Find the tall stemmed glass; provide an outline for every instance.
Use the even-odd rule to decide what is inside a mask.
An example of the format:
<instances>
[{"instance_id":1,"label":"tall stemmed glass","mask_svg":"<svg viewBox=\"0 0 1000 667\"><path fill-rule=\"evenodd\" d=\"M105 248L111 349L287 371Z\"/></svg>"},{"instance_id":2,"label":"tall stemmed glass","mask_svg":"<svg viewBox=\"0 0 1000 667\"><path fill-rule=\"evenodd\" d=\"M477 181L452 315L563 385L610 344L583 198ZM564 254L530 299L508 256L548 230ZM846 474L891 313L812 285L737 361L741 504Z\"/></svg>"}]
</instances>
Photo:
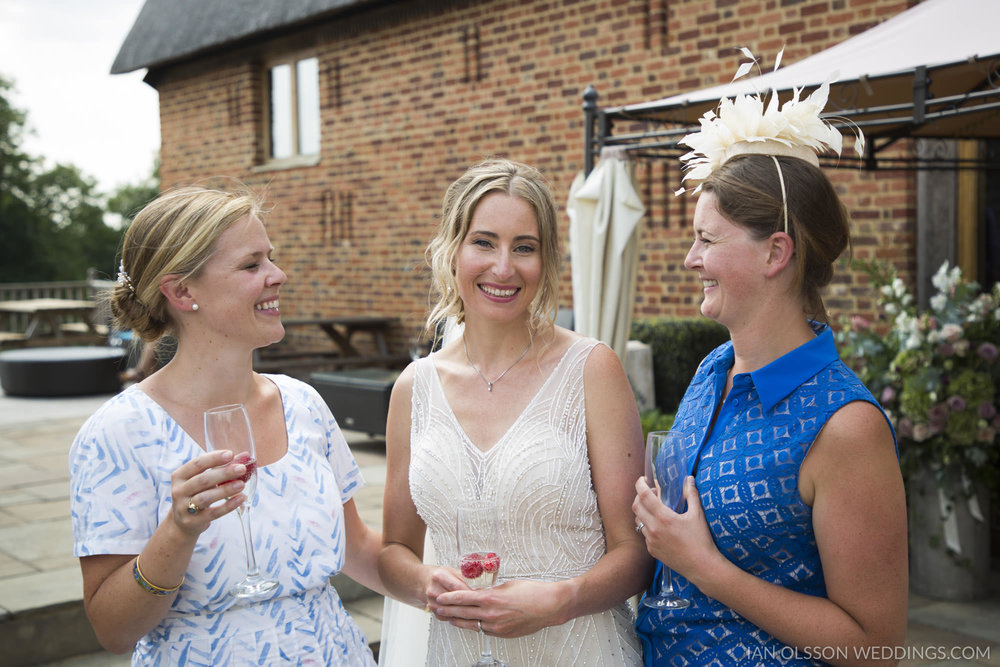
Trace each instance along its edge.
<instances>
[{"instance_id":1,"label":"tall stemmed glass","mask_svg":"<svg viewBox=\"0 0 1000 667\"><path fill-rule=\"evenodd\" d=\"M476 501L459 505L457 516L457 540L460 572L470 588L477 589L489 588L495 584L500 564L497 523L497 515L495 506L485 501ZM508 667L492 655L491 638L480 628L480 659L470 667Z\"/></svg>"},{"instance_id":2,"label":"tall stemmed glass","mask_svg":"<svg viewBox=\"0 0 1000 667\"><path fill-rule=\"evenodd\" d=\"M243 492L247 499L237 510L244 540L246 554L247 576L230 590L230 594L239 598L256 597L272 591L278 584L277 580L266 579L260 575L254 552L249 517L250 505L257 486L257 462L252 431L248 415L243 404L232 404L212 408L204 412L205 443L207 451L220 450L231 450L234 455L234 462L246 465L246 472L242 478L245 484Z\"/></svg>"},{"instance_id":3,"label":"tall stemmed glass","mask_svg":"<svg viewBox=\"0 0 1000 667\"><path fill-rule=\"evenodd\" d=\"M661 502L672 510L681 511L683 482L687 472L686 452L682 438L676 431L653 431L648 434L646 443L645 472L646 480L650 487L658 489ZM644 596L643 605L655 609L664 610L685 608L690 604L689 600L680 597L674 592L671 570L664 564L661 571L659 594Z\"/></svg>"}]
</instances>

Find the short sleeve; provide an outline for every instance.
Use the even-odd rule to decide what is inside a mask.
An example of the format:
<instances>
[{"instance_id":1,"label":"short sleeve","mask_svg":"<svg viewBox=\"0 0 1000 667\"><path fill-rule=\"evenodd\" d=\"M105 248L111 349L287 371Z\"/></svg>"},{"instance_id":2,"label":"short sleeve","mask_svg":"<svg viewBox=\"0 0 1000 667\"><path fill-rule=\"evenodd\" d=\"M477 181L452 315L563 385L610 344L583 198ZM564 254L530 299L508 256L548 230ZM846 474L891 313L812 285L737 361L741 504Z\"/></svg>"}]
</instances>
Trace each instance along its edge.
<instances>
[{"instance_id":1,"label":"short sleeve","mask_svg":"<svg viewBox=\"0 0 1000 667\"><path fill-rule=\"evenodd\" d=\"M296 405L286 406L286 411L305 410L309 416L309 420L322 430L325 450L323 454L330 466L337 481L341 503L348 502L365 484L365 480L345 438L330 408L313 386L287 376L275 375L270 377L275 381L286 395L297 398ZM296 423L298 419L292 419L290 423Z\"/></svg>"},{"instance_id":2,"label":"short sleeve","mask_svg":"<svg viewBox=\"0 0 1000 667\"><path fill-rule=\"evenodd\" d=\"M74 540L74 556L139 553L156 528L160 507L165 500L169 504L170 461L177 458L162 455L164 437L157 425L131 399L136 396L118 395L102 406L80 429L71 447L69 456L71 515Z\"/></svg>"}]
</instances>

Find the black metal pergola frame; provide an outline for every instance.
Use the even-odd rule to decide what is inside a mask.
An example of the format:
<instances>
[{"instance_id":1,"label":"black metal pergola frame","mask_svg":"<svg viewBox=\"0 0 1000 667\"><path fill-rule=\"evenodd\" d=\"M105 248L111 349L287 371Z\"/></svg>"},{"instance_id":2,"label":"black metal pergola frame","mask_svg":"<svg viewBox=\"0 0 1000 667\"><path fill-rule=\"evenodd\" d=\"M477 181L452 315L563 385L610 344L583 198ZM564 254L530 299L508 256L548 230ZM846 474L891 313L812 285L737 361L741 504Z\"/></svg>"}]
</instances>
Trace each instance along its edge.
<instances>
[{"instance_id":1,"label":"black metal pergola frame","mask_svg":"<svg viewBox=\"0 0 1000 667\"><path fill-rule=\"evenodd\" d=\"M928 169L975 170L1000 169L1000 156L987 154L971 159L938 156L932 151L922 155L918 149L910 155L886 155L885 151L902 139L1000 139L1000 54L932 68L920 64L909 71L878 79L855 79L831 85L827 112L822 115L849 134L854 128L862 129L867 139L864 155L820 156L821 164L828 167L907 170ZM651 103L605 108L598 107L598 91L589 85L583 95L583 109L585 116L585 173L589 174L604 148L617 147L640 159L676 158L689 150L678 143L685 135L698 129L698 118L717 105L718 99L694 101ZM779 91L780 98L785 99L790 91Z\"/></svg>"}]
</instances>

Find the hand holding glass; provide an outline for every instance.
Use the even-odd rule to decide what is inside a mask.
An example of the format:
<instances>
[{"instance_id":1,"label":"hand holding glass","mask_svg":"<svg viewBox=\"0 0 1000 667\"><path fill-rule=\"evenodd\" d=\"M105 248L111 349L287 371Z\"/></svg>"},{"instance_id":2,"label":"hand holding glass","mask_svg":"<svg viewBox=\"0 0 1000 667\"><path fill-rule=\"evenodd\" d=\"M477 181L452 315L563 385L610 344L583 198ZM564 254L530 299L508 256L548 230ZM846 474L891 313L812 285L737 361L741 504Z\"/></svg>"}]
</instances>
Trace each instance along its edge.
<instances>
[{"instance_id":1,"label":"hand holding glass","mask_svg":"<svg viewBox=\"0 0 1000 667\"><path fill-rule=\"evenodd\" d=\"M246 553L247 569L247 576L231 590L229 594L240 598L264 595L277 587L279 582L261 577L255 557L249 520L250 503L255 492L257 483L257 464L254 441L248 415L242 404L232 404L209 409L204 414L205 442L207 451L220 450L231 450L234 455L233 462L245 465L246 471L242 478L245 484L243 492L247 499L237 510L242 530Z\"/></svg>"},{"instance_id":2,"label":"hand holding glass","mask_svg":"<svg viewBox=\"0 0 1000 667\"><path fill-rule=\"evenodd\" d=\"M687 473L686 453L682 437L674 431L653 431L648 434L646 443L645 474L647 484L658 491L661 502L675 512L680 510L683 499L683 482ZM673 590L671 570L664 564L661 571L660 592L656 595L646 595L643 601L644 606L656 609L665 610L685 608L690 604L689 600L679 597Z\"/></svg>"},{"instance_id":3,"label":"hand holding glass","mask_svg":"<svg viewBox=\"0 0 1000 667\"><path fill-rule=\"evenodd\" d=\"M494 506L488 503L478 501L459 505L457 517L457 542L461 575L472 589L489 588L495 584L500 564L496 510ZM483 632L480 625L480 659L470 667L508 667L492 656L491 638Z\"/></svg>"}]
</instances>

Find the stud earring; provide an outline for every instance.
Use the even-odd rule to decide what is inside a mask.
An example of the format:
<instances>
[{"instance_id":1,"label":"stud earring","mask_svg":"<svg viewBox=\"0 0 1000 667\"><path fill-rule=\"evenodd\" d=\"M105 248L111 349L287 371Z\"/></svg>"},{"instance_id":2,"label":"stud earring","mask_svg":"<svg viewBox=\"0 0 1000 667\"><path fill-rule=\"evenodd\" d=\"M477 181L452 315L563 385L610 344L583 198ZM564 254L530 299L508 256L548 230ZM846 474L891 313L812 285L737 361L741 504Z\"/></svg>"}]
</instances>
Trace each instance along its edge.
<instances>
[{"instance_id":1,"label":"stud earring","mask_svg":"<svg viewBox=\"0 0 1000 667\"><path fill-rule=\"evenodd\" d=\"M199 307L197 303L194 303L192 306L192 310L195 311L196 311L200 308Z\"/></svg>"}]
</instances>

